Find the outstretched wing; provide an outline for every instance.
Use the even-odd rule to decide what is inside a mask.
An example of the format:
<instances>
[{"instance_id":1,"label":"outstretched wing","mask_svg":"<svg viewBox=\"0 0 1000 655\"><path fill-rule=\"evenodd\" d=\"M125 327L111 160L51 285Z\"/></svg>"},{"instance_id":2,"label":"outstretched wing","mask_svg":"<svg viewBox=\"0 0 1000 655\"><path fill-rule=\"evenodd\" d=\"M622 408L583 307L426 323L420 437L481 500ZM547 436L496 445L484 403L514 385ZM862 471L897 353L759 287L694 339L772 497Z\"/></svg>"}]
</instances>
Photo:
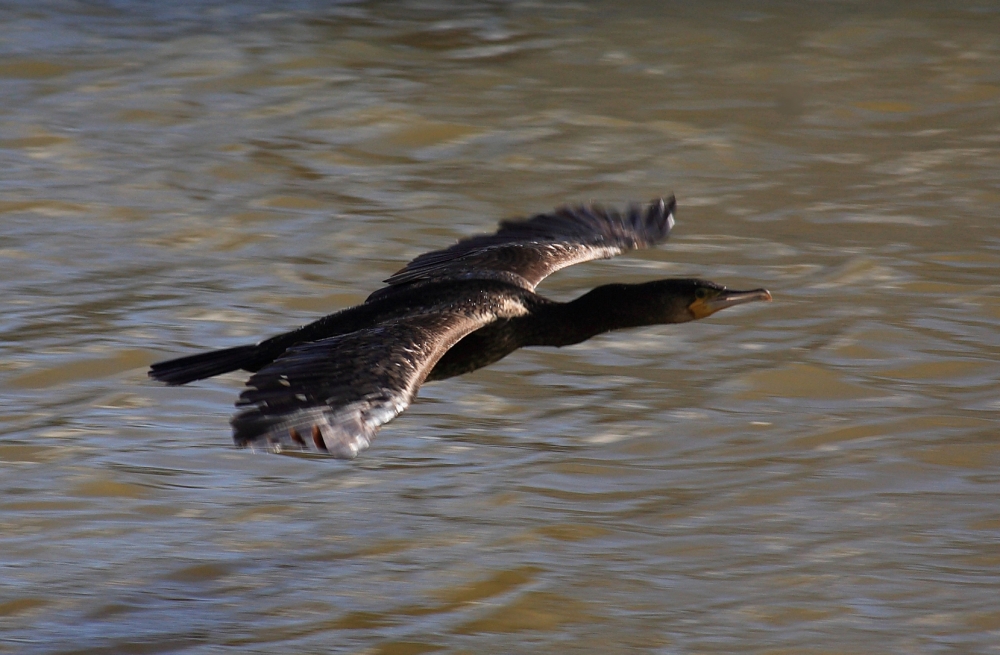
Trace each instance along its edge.
<instances>
[{"instance_id":1,"label":"outstretched wing","mask_svg":"<svg viewBox=\"0 0 1000 655\"><path fill-rule=\"evenodd\" d=\"M566 207L524 220L502 222L496 233L467 238L448 248L420 255L384 282L394 286L429 279L499 279L531 290L548 275L569 265L602 258L609 258L628 250L647 247L667 238L674 223L675 200L672 196L667 199L657 199L645 206L632 205L622 213L597 206Z\"/></svg>"},{"instance_id":2,"label":"outstretched wing","mask_svg":"<svg viewBox=\"0 0 1000 655\"><path fill-rule=\"evenodd\" d=\"M526 309L518 301L481 295L477 298L469 298L448 304L429 307L423 312L350 333L295 346L251 377L237 404L244 408L232 420L236 445L275 451L290 450L316 452L342 458L352 458L370 445L380 427L403 411L414 398L420 385L441 356L462 337L502 316L508 317L524 314Z\"/></svg>"}]
</instances>

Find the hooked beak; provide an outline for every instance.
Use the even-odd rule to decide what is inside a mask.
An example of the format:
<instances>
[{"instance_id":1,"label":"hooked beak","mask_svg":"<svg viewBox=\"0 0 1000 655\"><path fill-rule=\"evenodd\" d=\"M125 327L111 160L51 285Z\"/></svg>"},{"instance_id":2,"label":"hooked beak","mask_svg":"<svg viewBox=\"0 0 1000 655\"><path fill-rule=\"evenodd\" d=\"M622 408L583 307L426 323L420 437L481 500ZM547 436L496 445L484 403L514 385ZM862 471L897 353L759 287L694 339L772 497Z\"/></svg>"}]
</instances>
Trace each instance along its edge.
<instances>
[{"instance_id":1,"label":"hooked beak","mask_svg":"<svg viewBox=\"0 0 1000 655\"><path fill-rule=\"evenodd\" d=\"M729 307L756 301L772 302L772 297L769 291L765 289L758 289L743 291L733 291L726 289L713 298L695 300L688 308L697 319L704 318Z\"/></svg>"}]
</instances>

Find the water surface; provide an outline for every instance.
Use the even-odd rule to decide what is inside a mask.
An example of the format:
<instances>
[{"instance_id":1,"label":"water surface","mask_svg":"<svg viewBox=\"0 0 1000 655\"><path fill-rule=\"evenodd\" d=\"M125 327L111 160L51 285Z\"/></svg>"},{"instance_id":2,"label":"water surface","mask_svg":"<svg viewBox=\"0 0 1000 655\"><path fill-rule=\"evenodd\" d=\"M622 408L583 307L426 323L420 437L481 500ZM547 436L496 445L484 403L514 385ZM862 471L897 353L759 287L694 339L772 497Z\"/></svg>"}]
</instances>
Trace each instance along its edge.
<instances>
[{"instance_id":1,"label":"water surface","mask_svg":"<svg viewBox=\"0 0 1000 655\"><path fill-rule=\"evenodd\" d=\"M11 4L0 11L0 286L4 310L0 316L0 652L679 653L989 653L1000 643L998 468L1000 269L1000 17L992 3L698 3L350 3L172 3L172 7L56 2ZM561 271L539 289L563 300L601 283L696 275L736 287L768 286L776 302L742 307L697 323L615 333L566 350L527 350L471 375L435 384L355 462L252 455L232 447L227 418L246 376L233 374L181 388L157 387L144 372L154 360L257 340L361 300L411 257L515 217L589 199L615 205L675 192L678 226L664 247Z\"/></svg>"}]
</instances>

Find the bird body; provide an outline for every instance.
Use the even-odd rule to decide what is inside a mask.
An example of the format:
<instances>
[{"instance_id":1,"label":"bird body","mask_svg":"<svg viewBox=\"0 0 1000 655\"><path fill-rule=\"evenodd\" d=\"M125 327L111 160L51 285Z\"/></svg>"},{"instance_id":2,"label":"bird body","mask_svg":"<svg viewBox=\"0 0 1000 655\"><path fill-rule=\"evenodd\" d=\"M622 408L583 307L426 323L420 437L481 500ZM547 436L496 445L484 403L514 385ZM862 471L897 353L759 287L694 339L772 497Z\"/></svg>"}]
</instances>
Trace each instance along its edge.
<instances>
[{"instance_id":1,"label":"bird body","mask_svg":"<svg viewBox=\"0 0 1000 655\"><path fill-rule=\"evenodd\" d=\"M422 254L385 281L389 285L372 293L364 303L336 312L302 327L255 344L208 352L154 364L149 376L173 386L239 369L254 372L240 397L232 423L236 445L275 451L310 451L351 459L370 445L379 427L403 411L413 400L421 384L470 372L499 360L522 346L569 346L610 330L664 323L679 323L701 318L731 305L771 298L765 289L735 292L714 283L693 279L658 280L641 284L603 284L570 302L556 302L534 293L535 286L549 274L571 264L611 256L630 249L646 247L666 238L674 224L672 197L619 213L595 207L566 208L520 221L504 221L494 234L473 236L443 250Z\"/></svg>"}]
</instances>

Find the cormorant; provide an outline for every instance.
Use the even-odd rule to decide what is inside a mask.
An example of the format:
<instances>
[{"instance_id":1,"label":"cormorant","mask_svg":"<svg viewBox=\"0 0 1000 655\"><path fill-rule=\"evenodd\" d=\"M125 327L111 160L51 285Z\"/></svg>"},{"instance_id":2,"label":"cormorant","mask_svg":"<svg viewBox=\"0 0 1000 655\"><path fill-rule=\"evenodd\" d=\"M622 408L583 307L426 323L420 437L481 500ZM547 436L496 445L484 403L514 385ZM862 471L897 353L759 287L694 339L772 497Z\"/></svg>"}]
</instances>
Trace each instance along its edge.
<instances>
[{"instance_id":1,"label":"cormorant","mask_svg":"<svg viewBox=\"0 0 1000 655\"><path fill-rule=\"evenodd\" d=\"M657 324L681 323L706 317L729 306L772 298L767 290L732 291L716 283L695 279L666 279L637 284L603 284L570 302L557 302L533 293L537 284L550 274L567 266L650 246L667 238L674 224L675 199L671 197L620 212L596 206L565 207L524 220L502 222L497 232L469 237L447 248L422 254L392 276L364 302L262 342L203 353L153 364L148 376L174 386L240 369L254 372L236 403L240 410L231 421L235 444L272 451L308 451L350 459L369 446L380 426L394 418L412 402L422 382L463 374L497 361L523 346L569 346L611 330Z\"/></svg>"}]
</instances>

